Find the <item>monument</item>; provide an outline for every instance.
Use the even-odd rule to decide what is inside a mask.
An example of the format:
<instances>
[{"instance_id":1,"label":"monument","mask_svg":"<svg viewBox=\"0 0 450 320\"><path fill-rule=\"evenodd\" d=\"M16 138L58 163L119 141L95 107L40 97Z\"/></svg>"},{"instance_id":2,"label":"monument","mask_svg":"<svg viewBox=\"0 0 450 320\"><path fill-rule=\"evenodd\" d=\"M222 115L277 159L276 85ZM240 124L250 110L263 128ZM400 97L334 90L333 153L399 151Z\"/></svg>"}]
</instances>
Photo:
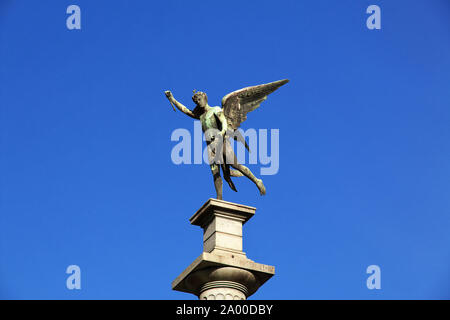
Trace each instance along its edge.
<instances>
[{"instance_id":1,"label":"monument","mask_svg":"<svg viewBox=\"0 0 450 320\"><path fill-rule=\"evenodd\" d=\"M228 202L222 200L222 179L219 172L221 168L225 180L233 191L238 191L230 177L246 176L256 185L261 195L266 195L266 189L261 179L256 178L246 166L239 164L229 142L231 138L244 144L249 152L249 147L238 129L241 123L246 120L248 113L258 108L268 95L290 81L286 79L265 84L244 88L226 95L222 100L222 108L209 106L206 93L194 91L193 100L196 106L192 111L175 99L170 91L164 91L175 111L175 107L190 117L200 120L207 144L208 158L213 178L217 198L208 200L189 220L192 225L200 226L203 230L203 253L189 265L172 283L172 289L197 295L200 300L244 300L257 291L259 287L274 275L275 270L273 266L257 263L249 259L243 249L243 225L255 214L256 208L249 206Z\"/></svg>"}]
</instances>

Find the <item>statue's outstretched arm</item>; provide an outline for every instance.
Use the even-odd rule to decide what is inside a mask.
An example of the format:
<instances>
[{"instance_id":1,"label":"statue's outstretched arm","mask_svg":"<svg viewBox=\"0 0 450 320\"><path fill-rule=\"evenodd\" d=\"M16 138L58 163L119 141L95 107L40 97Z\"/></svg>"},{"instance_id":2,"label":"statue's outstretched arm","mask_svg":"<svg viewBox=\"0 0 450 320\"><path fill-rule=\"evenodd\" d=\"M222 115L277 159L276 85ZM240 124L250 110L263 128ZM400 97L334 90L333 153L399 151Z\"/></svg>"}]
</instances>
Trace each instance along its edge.
<instances>
[{"instance_id":1,"label":"statue's outstretched arm","mask_svg":"<svg viewBox=\"0 0 450 320\"><path fill-rule=\"evenodd\" d=\"M170 91L165 91L165 94L169 101L174 105L182 112L187 115L195 119L199 119L199 117L193 112L175 99Z\"/></svg>"}]
</instances>

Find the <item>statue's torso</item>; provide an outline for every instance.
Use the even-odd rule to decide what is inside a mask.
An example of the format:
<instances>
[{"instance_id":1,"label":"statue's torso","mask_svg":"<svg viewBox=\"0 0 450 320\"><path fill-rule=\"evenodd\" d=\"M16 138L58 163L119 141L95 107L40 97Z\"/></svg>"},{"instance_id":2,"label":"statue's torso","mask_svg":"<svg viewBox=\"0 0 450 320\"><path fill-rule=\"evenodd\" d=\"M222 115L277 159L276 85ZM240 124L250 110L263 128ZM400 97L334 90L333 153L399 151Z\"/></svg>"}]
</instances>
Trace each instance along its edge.
<instances>
[{"instance_id":1,"label":"statue's torso","mask_svg":"<svg viewBox=\"0 0 450 320\"><path fill-rule=\"evenodd\" d=\"M215 115L216 114L222 110L220 107L211 107L208 111L204 113L200 116L200 120L202 127L202 131L204 132L209 129L216 129L220 130L219 125L217 122Z\"/></svg>"}]
</instances>

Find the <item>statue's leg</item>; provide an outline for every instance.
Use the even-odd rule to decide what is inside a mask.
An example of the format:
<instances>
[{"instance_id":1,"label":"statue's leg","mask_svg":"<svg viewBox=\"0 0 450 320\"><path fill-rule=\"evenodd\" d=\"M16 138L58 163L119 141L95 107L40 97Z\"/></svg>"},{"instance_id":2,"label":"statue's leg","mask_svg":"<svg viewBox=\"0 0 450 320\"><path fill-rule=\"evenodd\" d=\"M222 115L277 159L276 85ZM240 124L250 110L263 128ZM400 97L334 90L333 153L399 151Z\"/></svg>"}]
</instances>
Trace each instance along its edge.
<instances>
[{"instance_id":1,"label":"statue's leg","mask_svg":"<svg viewBox=\"0 0 450 320\"><path fill-rule=\"evenodd\" d=\"M231 164L231 166L240 172L248 178L253 182L255 183L259 190L261 195L265 195L266 194L266 190L264 185L261 179L256 178L250 170L250 169L243 165L235 162L236 163Z\"/></svg>"},{"instance_id":2,"label":"statue's leg","mask_svg":"<svg viewBox=\"0 0 450 320\"><path fill-rule=\"evenodd\" d=\"M210 165L213 176L215 188L216 190L217 199L222 200L222 179L220 175L220 168L218 164L212 164Z\"/></svg>"},{"instance_id":3,"label":"statue's leg","mask_svg":"<svg viewBox=\"0 0 450 320\"><path fill-rule=\"evenodd\" d=\"M226 139L224 145L224 159L227 165L238 164L236 155L234 153L230 143L228 139ZM230 170L229 175L233 177L240 177L244 175L239 171L235 170Z\"/></svg>"},{"instance_id":4,"label":"statue's leg","mask_svg":"<svg viewBox=\"0 0 450 320\"><path fill-rule=\"evenodd\" d=\"M230 170L230 176L233 177L240 177L244 176L242 173L236 170Z\"/></svg>"},{"instance_id":5,"label":"statue's leg","mask_svg":"<svg viewBox=\"0 0 450 320\"><path fill-rule=\"evenodd\" d=\"M229 165L226 164L222 164L221 167L223 175L224 180L225 180L233 191L237 192L237 190L232 180L231 179L231 171L235 171L238 172L235 170L230 170L230 169Z\"/></svg>"}]
</instances>

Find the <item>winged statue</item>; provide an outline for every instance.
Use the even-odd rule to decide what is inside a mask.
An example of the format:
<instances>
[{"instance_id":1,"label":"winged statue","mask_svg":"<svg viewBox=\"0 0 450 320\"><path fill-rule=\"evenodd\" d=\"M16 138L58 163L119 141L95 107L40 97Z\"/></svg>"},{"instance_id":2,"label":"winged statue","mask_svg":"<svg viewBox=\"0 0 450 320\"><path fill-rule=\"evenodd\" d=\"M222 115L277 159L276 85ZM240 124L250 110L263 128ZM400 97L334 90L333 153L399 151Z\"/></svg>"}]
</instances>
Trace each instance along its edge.
<instances>
[{"instance_id":1,"label":"winged statue","mask_svg":"<svg viewBox=\"0 0 450 320\"><path fill-rule=\"evenodd\" d=\"M250 151L249 147L239 130L240 125L247 119L247 114L260 106L263 101L267 99L268 95L290 81L285 79L277 81L259 85L247 87L230 93L223 97L222 102L222 107L213 107L209 106L206 93L194 90L192 100L196 105L194 109L189 109L175 99L170 91L165 91L166 96L174 109L176 108L192 118L200 120L207 144L208 158L215 185L217 199L222 199L222 179L220 173L220 169L222 169L223 177L233 191L238 191L230 177L236 177L245 176L251 180L257 187L261 195L266 195L266 189L262 180L255 177L248 167L238 163L236 156L232 149L230 141L231 138L244 144L247 150Z\"/></svg>"}]
</instances>

